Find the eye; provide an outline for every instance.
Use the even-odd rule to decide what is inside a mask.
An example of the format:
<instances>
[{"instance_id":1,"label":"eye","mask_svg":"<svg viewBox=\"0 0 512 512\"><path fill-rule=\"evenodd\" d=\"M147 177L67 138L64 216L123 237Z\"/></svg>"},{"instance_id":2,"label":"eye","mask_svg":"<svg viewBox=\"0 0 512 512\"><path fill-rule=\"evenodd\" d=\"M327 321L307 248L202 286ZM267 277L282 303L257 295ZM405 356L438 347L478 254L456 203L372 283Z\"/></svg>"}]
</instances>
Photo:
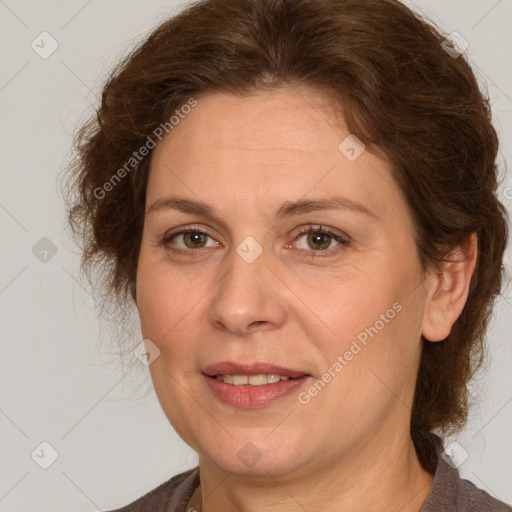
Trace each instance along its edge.
<instances>
[{"instance_id":1,"label":"eye","mask_svg":"<svg viewBox=\"0 0 512 512\"><path fill-rule=\"evenodd\" d=\"M220 245L219 242L214 241L208 245L207 244L209 238L213 240L211 236L206 231L192 228L191 229L187 229L167 235L162 239L162 244L166 246L171 251L179 253L191 253L191 251L210 247L215 247Z\"/></svg>"},{"instance_id":2,"label":"eye","mask_svg":"<svg viewBox=\"0 0 512 512\"><path fill-rule=\"evenodd\" d=\"M340 250L349 245L349 241L348 237L342 235L320 226L307 226L300 231L299 235L295 240L303 242L299 244L299 249L310 252L309 257L322 257L336 253ZM317 254L325 251L328 254Z\"/></svg>"},{"instance_id":3,"label":"eye","mask_svg":"<svg viewBox=\"0 0 512 512\"><path fill-rule=\"evenodd\" d=\"M298 248L301 252L305 252L307 256L313 258L330 256L348 246L350 240L348 236L336 233L319 225L314 226L307 226L301 229L298 236L294 240L295 244L299 240ZM161 241L165 248L175 253L194 255L201 255L203 249L220 246L221 244L213 239L211 235L203 229L192 227L166 235ZM292 247L289 244L285 247Z\"/></svg>"}]
</instances>

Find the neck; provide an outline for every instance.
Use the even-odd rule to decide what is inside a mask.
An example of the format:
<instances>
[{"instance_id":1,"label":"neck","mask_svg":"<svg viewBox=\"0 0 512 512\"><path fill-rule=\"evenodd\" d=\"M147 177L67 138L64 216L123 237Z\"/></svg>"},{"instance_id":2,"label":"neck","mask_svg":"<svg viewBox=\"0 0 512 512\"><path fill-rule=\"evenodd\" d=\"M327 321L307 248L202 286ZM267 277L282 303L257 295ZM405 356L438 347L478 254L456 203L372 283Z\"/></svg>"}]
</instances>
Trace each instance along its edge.
<instances>
[{"instance_id":1,"label":"neck","mask_svg":"<svg viewBox=\"0 0 512 512\"><path fill-rule=\"evenodd\" d=\"M382 444L373 439L359 447L353 447L341 456L337 456L330 460L325 459L314 467L309 467L307 471L296 471L283 476L274 477L267 470L257 474L237 474L224 471L203 455L199 459L201 485L190 504L189 510L201 512L211 512L218 510L246 512L273 511L302 512L306 510L321 510L325 512L344 510L363 510L369 512L382 512L396 509L402 512L419 512L432 487L434 477L421 466L410 437L395 436L392 441Z\"/></svg>"}]
</instances>

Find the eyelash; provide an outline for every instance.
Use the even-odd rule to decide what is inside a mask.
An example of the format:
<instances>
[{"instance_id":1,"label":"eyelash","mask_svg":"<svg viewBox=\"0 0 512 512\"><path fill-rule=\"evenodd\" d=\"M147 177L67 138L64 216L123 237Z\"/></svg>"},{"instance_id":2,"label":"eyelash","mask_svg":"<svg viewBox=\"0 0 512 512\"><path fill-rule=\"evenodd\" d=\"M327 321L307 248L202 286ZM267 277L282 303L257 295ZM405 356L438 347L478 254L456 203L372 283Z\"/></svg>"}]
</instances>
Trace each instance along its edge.
<instances>
[{"instance_id":1,"label":"eyelash","mask_svg":"<svg viewBox=\"0 0 512 512\"><path fill-rule=\"evenodd\" d=\"M303 235L310 234L317 234L319 233L327 235L340 244L333 249L313 251L314 250L306 250L306 257L311 259L318 258L323 258L332 256L336 254L340 251L349 246L350 241L347 236L346 238L334 232L327 228L324 228L320 225L315 225L311 226L307 226L301 229L293 241L300 239Z\"/></svg>"},{"instance_id":2,"label":"eyelash","mask_svg":"<svg viewBox=\"0 0 512 512\"><path fill-rule=\"evenodd\" d=\"M319 233L327 235L339 243L339 246L333 249L313 251L315 250L299 249L307 253L306 258L312 259L329 257L342 250L350 244L350 240L320 225L311 226L307 226L301 229L295 238L294 243L304 235L309 234L317 234ZM171 247L169 243L174 237L190 233L197 233L208 236L213 239L212 235L208 231L203 228L196 228L192 227L167 235L161 240L161 244L165 246L169 250L175 253L182 254L186 254L190 256L200 256L203 251L208 249L201 248L197 249L184 249Z\"/></svg>"}]
</instances>

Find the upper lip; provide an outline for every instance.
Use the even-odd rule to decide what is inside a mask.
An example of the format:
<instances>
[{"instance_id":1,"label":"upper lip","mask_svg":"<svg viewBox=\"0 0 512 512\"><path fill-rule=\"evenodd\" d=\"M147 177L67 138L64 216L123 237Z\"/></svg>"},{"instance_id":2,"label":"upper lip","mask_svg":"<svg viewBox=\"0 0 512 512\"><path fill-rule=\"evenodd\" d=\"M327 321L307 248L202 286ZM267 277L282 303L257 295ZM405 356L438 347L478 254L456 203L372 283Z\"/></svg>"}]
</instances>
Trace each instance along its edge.
<instances>
[{"instance_id":1,"label":"upper lip","mask_svg":"<svg viewBox=\"0 0 512 512\"><path fill-rule=\"evenodd\" d=\"M297 378L308 374L303 371L289 369L284 367L262 362L246 363L237 363L228 361L224 361L207 366L201 371L206 375L212 377L216 375L249 375L270 374L274 374L282 376L287 376L291 378Z\"/></svg>"}]
</instances>

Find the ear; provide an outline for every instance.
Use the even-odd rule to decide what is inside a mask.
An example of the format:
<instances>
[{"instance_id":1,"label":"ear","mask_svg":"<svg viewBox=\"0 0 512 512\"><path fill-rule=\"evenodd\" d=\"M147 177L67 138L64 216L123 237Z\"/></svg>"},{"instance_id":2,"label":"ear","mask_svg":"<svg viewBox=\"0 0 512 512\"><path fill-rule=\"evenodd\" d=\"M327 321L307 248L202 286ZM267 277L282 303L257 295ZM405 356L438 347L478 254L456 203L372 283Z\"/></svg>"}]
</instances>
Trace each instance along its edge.
<instances>
[{"instance_id":1,"label":"ear","mask_svg":"<svg viewBox=\"0 0 512 512\"><path fill-rule=\"evenodd\" d=\"M427 295L422 327L422 336L432 342L444 340L449 334L453 325L460 315L467 300L471 278L475 269L477 258L477 233L472 233L463 243L455 248L449 255L449 261L442 262L437 272L432 274L427 285Z\"/></svg>"}]
</instances>

